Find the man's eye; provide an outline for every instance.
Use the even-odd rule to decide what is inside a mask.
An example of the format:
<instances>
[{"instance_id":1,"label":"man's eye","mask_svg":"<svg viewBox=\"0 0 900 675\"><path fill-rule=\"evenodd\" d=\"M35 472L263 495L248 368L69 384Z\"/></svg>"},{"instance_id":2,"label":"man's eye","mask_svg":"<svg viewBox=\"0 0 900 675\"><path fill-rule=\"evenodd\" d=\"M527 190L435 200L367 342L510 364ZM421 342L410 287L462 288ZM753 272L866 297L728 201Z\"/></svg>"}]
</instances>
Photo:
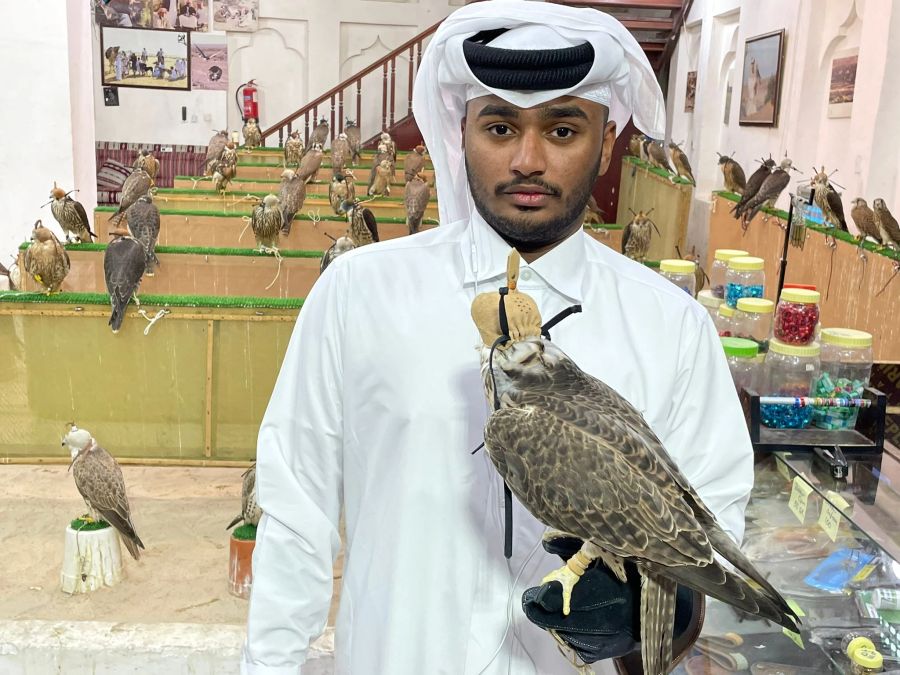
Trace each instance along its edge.
<instances>
[{"instance_id":1,"label":"man's eye","mask_svg":"<svg viewBox=\"0 0 900 675\"><path fill-rule=\"evenodd\" d=\"M574 130L566 127L560 127L555 129L551 132L555 137L560 139L569 138L575 134Z\"/></svg>"},{"instance_id":2,"label":"man's eye","mask_svg":"<svg viewBox=\"0 0 900 675\"><path fill-rule=\"evenodd\" d=\"M496 124L489 127L489 131L495 135L502 136L508 135L511 131L507 125L501 124Z\"/></svg>"}]
</instances>

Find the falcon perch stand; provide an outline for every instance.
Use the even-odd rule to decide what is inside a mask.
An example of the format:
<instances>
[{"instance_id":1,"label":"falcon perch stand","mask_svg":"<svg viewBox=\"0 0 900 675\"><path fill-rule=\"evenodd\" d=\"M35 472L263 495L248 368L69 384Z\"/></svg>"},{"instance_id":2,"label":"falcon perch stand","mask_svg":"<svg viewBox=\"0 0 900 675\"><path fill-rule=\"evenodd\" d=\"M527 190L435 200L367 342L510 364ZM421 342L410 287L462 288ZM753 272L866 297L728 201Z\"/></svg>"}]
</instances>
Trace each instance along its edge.
<instances>
[{"instance_id":1,"label":"falcon perch stand","mask_svg":"<svg viewBox=\"0 0 900 675\"><path fill-rule=\"evenodd\" d=\"M106 586L114 586L123 579L123 568L119 536L115 529L109 526L96 530L75 530L69 523L65 533L65 550L60 578L62 591L67 594L88 593Z\"/></svg>"}]
</instances>

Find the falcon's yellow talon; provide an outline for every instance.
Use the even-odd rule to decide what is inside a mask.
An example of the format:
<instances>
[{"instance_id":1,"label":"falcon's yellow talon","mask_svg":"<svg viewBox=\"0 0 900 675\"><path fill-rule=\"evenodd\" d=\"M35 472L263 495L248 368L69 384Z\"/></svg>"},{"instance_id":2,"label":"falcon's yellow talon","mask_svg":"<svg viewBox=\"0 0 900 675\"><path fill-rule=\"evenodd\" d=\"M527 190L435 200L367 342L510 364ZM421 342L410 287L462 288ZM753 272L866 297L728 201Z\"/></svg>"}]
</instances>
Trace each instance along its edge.
<instances>
[{"instance_id":1,"label":"falcon's yellow talon","mask_svg":"<svg viewBox=\"0 0 900 675\"><path fill-rule=\"evenodd\" d=\"M562 585L563 613L567 617L571 609L571 595L575 585L579 580L581 575L572 570L568 565L564 566L556 570L545 576L542 580L542 584L554 581L558 582Z\"/></svg>"}]
</instances>

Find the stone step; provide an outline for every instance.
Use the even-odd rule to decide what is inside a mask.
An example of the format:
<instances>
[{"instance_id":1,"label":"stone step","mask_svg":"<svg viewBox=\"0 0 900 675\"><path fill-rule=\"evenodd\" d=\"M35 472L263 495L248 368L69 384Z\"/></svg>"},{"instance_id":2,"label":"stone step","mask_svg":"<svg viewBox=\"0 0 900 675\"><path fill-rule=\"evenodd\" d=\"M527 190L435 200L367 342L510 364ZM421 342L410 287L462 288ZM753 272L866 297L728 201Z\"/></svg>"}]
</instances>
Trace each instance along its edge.
<instances>
[{"instance_id":1,"label":"stone step","mask_svg":"<svg viewBox=\"0 0 900 675\"><path fill-rule=\"evenodd\" d=\"M248 164L241 160L237 168L237 177L244 179L279 179L284 168L281 164L270 164L253 162ZM332 174L331 164L326 158L318 173L317 179L330 181ZM351 167L357 180L363 180L368 184L370 169L366 167ZM402 163L398 163L395 170L394 182L405 184L405 176ZM433 170L426 170L422 172L424 178L433 184L434 178Z\"/></svg>"},{"instance_id":2,"label":"stone step","mask_svg":"<svg viewBox=\"0 0 900 675\"><path fill-rule=\"evenodd\" d=\"M277 194L280 184L280 179L245 179L238 177L229 184L228 191L236 193L264 193L273 192ZM191 176L175 176L173 189L180 190L189 190L210 191L212 187L211 179ZM316 195L327 197L330 183L324 180L307 182L307 196ZM355 189L357 194L361 199L365 197L368 185L366 181L355 181ZM391 185L391 194L397 196L403 196L405 187L403 183L394 181ZM432 184L432 202L437 203L436 192Z\"/></svg>"},{"instance_id":3,"label":"stone step","mask_svg":"<svg viewBox=\"0 0 900 675\"><path fill-rule=\"evenodd\" d=\"M247 150L242 147L238 147L238 157L239 163L245 161L253 163L273 164L279 166L283 165L284 157L282 148L259 148L252 150ZM374 150L363 150L359 162L360 167L371 168L375 154ZM410 153L407 151L397 151L396 165L402 167L406 156ZM430 157L426 154L425 168L431 170L433 166ZM326 160L331 156L330 142L325 149Z\"/></svg>"}]
</instances>

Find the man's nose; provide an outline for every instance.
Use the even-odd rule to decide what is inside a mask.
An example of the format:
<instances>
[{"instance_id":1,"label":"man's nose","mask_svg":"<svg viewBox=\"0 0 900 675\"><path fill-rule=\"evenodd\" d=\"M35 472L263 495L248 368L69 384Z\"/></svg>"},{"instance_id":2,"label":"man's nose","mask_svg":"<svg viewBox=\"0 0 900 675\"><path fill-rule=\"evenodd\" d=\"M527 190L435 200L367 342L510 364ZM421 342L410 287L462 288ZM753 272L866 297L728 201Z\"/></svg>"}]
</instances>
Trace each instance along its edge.
<instances>
[{"instance_id":1,"label":"man's nose","mask_svg":"<svg viewBox=\"0 0 900 675\"><path fill-rule=\"evenodd\" d=\"M539 130L527 130L520 134L510 166L510 171L525 177L542 175L546 169L545 142Z\"/></svg>"}]
</instances>

